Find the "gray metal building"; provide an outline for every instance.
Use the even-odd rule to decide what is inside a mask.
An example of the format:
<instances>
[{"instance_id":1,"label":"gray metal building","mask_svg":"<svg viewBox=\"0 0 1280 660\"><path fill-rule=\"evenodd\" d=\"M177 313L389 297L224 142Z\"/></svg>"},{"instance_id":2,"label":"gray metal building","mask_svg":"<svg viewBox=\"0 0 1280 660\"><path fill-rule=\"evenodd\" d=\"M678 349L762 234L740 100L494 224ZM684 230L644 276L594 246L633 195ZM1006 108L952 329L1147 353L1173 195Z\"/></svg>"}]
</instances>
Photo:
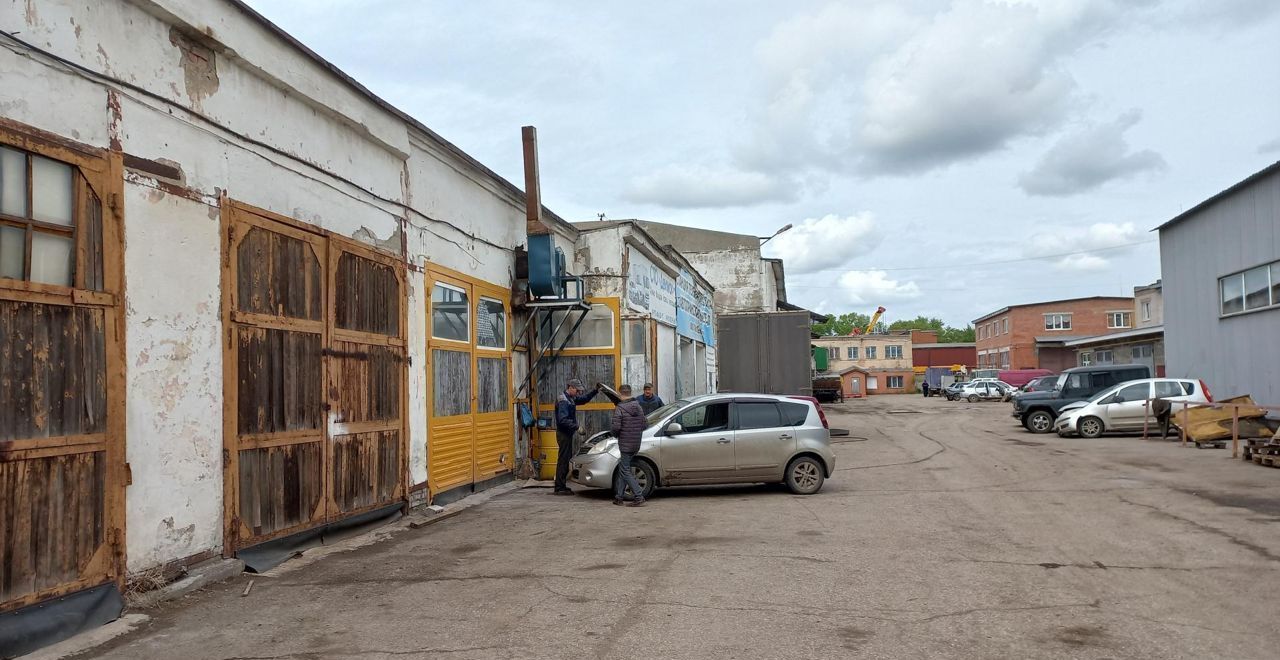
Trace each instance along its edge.
<instances>
[{"instance_id":1,"label":"gray metal building","mask_svg":"<svg viewBox=\"0 0 1280 660\"><path fill-rule=\"evenodd\" d=\"M1219 193L1158 227L1163 281L1167 375L1202 378L1217 399L1249 393L1258 404L1280 405L1280 161Z\"/></svg>"}]
</instances>

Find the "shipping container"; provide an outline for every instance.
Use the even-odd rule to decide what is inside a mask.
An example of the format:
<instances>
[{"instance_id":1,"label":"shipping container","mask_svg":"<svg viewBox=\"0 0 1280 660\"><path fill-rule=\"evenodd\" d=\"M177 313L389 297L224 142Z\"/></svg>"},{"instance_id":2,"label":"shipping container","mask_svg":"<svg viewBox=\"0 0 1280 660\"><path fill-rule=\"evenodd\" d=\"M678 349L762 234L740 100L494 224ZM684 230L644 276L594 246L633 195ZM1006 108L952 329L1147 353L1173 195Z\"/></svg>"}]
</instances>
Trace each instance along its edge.
<instances>
[{"instance_id":1,"label":"shipping container","mask_svg":"<svg viewBox=\"0 0 1280 660\"><path fill-rule=\"evenodd\" d=\"M717 320L718 338L719 392L745 392L792 395L812 395L812 367L810 314L806 311L787 311L718 315Z\"/></svg>"}]
</instances>

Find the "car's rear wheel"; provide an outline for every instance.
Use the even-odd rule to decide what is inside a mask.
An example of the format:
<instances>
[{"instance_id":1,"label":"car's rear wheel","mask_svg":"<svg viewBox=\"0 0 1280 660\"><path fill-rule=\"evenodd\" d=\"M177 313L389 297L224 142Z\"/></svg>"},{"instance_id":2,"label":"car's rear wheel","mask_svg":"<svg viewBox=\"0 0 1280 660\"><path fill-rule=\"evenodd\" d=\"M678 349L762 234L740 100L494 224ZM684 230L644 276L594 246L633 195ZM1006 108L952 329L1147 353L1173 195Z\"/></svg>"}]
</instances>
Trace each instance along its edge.
<instances>
[{"instance_id":1,"label":"car's rear wheel","mask_svg":"<svg viewBox=\"0 0 1280 660\"><path fill-rule=\"evenodd\" d=\"M972 394L968 396L967 400L972 403L974 403L978 402L980 398L977 394Z\"/></svg>"},{"instance_id":2,"label":"car's rear wheel","mask_svg":"<svg viewBox=\"0 0 1280 660\"><path fill-rule=\"evenodd\" d=\"M792 461L788 466L786 472L786 484L793 493L804 495L808 495L816 493L820 490L825 480L824 467L815 459L808 456L802 456Z\"/></svg>"},{"instance_id":3,"label":"car's rear wheel","mask_svg":"<svg viewBox=\"0 0 1280 660\"><path fill-rule=\"evenodd\" d=\"M1034 411L1024 417L1024 427L1029 431L1036 433L1047 433L1051 431L1053 427L1053 418L1047 411Z\"/></svg>"},{"instance_id":4,"label":"car's rear wheel","mask_svg":"<svg viewBox=\"0 0 1280 660\"><path fill-rule=\"evenodd\" d=\"M1079 420L1077 427L1078 434L1085 438L1096 438L1102 436L1104 429L1104 424L1100 418L1092 416L1088 416Z\"/></svg>"},{"instance_id":5,"label":"car's rear wheel","mask_svg":"<svg viewBox=\"0 0 1280 660\"><path fill-rule=\"evenodd\" d=\"M635 459L632 463L633 474L641 490L641 498L649 499L656 488L657 482L656 472L653 467L647 460ZM614 494L618 493L623 481L620 468L614 474ZM624 489L624 497L635 499L629 486Z\"/></svg>"}]
</instances>

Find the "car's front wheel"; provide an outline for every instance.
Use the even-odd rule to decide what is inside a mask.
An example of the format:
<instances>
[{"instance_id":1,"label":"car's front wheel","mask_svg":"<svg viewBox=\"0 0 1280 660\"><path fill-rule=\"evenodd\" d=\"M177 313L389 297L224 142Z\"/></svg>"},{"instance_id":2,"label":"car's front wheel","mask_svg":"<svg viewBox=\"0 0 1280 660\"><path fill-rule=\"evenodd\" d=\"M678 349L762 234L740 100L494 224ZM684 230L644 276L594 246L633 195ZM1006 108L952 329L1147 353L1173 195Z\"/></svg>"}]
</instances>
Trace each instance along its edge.
<instances>
[{"instance_id":1,"label":"car's front wheel","mask_svg":"<svg viewBox=\"0 0 1280 660\"><path fill-rule=\"evenodd\" d=\"M824 467L815 459L808 456L802 456L792 461L788 466L786 472L786 484L793 493L804 495L808 495L816 493L820 490L825 480Z\"/></svg>"},{"instance_id":2,"label":"car's front wheel","mask_svg":"<svg viewBox=\"0 0 1280 660\"><path fill-rule=\"evenodd\" d=\"M632 468L635 479L641 490L641 498L649 499L656 488L657 482L656 472L653 467L647 460L635 459L632 463ZM614 475L614 494L618 493L623 487L621 470L617 469ZM625 486L624 497L634 498L630 488Z\"/></svg>"},{"instance_id":3,"label":"car's front wheel","mask_svg":"<svg viewBox=\"0 0 1280 660\"><path fill-rule=\"evenodd\" d=\"M968 401L971 403L975 403L979 401L980 397L976 394L972 394L968 396Z\"/></svg>"},{"instance_id":4,"label":"car's front wheel","mask_svg":"<svg viewBox=\"0 0 1280 660\"><path fill-rule=\"evenodd\" d=\"M1053 427L1053 418L1047 411L1034 411L1024 417L1024 427L1029 431L1036 433L1047 433L1051 431Z\"/></svg>"},{"instance_id":5,"label":"car's front wheel","mask_svg":"<svg viewBox=\"0 0 1280 660\"><path fill-rule=\"evenodd\" d=\"M1077 427L1078 434L1085 438L1097 438L1101 436L1105 429L1103 422L1097 417L1089 416L1079 420Z\"/></svg>"}]
</instances>

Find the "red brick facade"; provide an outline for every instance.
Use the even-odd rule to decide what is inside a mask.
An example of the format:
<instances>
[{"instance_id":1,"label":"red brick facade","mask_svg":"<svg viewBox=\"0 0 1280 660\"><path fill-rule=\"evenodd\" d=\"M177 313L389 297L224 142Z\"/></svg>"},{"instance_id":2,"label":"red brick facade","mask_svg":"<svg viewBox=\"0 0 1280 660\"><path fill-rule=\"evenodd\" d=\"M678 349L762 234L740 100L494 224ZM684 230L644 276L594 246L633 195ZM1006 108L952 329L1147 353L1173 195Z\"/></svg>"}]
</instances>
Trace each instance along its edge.
<instances>
[{"instance_id":1,"label":"red brick facade","mask_svg":"<svg viewBox=\"0 0 1280 660\"><path fill-rule=\"evenodd\" d=\"M1058 341L1117 332L1133 327L1133 297L1093 297L1013 306L988 314L974 321L978 367L1018 369L1041 368L1059 371L1074 365L1074 352L1059 345L1037 350L1037 338L1048 338ZM1046 315L1069 315L1070 328L1046 328ZM1111 327L1110 312L1125 312L1129 314L1127 327ZM1064 326L1065 318L1055 316L1050 318L1054 326Z\"/></svg>"}]
</instances>

